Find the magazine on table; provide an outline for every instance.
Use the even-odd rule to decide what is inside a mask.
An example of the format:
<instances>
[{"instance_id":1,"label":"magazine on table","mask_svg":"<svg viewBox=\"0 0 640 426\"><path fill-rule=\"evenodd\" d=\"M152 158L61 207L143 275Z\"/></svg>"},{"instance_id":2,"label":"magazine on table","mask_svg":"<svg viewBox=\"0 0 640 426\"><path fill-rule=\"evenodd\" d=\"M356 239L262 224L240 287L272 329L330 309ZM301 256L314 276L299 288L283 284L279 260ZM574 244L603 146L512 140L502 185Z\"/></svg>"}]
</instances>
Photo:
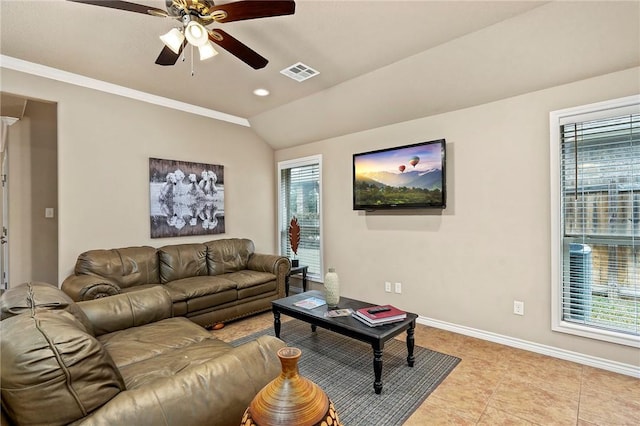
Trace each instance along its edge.
<instances>
[{"instance_id":1,"label":"magazine on table","mask_svg":"<svg viewBox=\"0 0 640 426\"><path fill-rule=\"evenodd\" d=\"M326 317L339 317L352 315L354 312L354 310L350 308L346 308L342 309L339 309L329 310L323 315Z\"/></svg>"},{"instance_id":2,"label":"magazine on table","mask_svg":"<svg viewBox=\"0 0 640 426\"><path fill-rule=\"evenodd\" d=\"M325 300L318 297L310 297L293 303L295 306L304 308L309 309L313 309L315 308L326 304Z\"/></svg>"}]
</instances>

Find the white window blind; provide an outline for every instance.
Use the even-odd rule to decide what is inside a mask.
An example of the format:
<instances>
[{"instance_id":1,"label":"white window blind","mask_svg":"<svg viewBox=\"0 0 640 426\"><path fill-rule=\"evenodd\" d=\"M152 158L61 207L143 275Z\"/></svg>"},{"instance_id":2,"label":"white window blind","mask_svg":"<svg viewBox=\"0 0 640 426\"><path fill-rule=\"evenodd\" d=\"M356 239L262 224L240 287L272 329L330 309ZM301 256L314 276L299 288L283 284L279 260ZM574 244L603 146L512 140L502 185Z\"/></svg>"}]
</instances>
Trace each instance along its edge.
<instances>
[{"instance_id":1,"label":"white window blind","mask_svg":"<svg viewBox=\"0 0 640 426\"><path fill-rule=\"evenodd\" d=\"M314 156L301 159L287 161L279 163L279 230L280 254L292 258L298 258L300 265L308 266L308 276L315 281L321 281L322 275L321 213L321 156ZM293 254L288 236L288 230L291 219L296 216L301 230L300 241L297 256Z\"/></svg>"},{"instance_id":2,"label":"white window blind","mask_svg":"<svg viewBox=\"0 0 640 426\"><path fill-rule=\"evenodd\" d=\"M560 263L561 281L558 289L562 322L586 328L603 335L622 334L635 337L640 336L640 285L639 281L640 229L640 113L626 113L613 109L606 113L577 115L560 124L560 160L561 255Z\"/></svg>"}]
</instances>

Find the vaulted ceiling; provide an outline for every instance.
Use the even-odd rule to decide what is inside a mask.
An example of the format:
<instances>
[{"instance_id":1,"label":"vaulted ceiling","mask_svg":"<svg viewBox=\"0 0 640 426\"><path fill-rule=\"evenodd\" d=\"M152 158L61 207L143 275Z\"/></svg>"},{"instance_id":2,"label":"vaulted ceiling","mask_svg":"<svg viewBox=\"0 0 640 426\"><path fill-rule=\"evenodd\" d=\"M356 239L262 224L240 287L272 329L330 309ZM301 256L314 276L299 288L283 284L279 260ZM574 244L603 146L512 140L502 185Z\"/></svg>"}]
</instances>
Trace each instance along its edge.
<instances>
[{"instance_id":1,"label":"vaulted ceiling","mask_svg":"<svg viewBox=\"0 0 640 426\"><path fill-rule=\"evenodd\" d=\"M256 71L223 50L213 58L203 62L194 59L192 77L191 52L186 48L186 60L168 68L153 64L163 46L158 37L177 25L175 20L60 0L38 1L1 1L0 6L0 53L5 57L20 59L247 119L254 130L276 149L454 110L640 65L640 1L553 2L525 1L423 1L297 0L294 15L216 24L210 27L222 29L270 60L268 66ZM279 72L300 61L321 73L305 82L296 82ZM164 10L164 0L149 0L136 2ZM271 91L268 97L257 97L251 92L260 87Z\"/></svg>"}]
</instances>

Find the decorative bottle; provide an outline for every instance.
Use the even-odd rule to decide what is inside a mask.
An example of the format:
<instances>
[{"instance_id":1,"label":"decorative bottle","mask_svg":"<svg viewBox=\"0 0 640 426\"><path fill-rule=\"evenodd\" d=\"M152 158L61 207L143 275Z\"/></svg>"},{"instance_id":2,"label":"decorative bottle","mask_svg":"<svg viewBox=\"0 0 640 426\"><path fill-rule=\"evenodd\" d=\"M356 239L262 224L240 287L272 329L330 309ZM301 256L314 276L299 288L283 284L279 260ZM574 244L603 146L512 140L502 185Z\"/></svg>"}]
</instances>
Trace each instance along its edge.
<instances>
[{"instance_id":1,"label":"decorative bottle","mask_svg":"<svg viewBox=\"0 0 640 426\"><path fill-rule=\"evenodd\" d=\"M325 295L325 299L328 307L337 307L339 303L340 298L339 291L339 279L337 274L334 268L329 268L324 281Z\"/></svg>"},{"instance_id":2,"label":"decorative bottle","mask_svg":"<svg viewBox=\"0 0 640 426\"><path fill-rule=\"evenodd\" d=\"M281 374L275 379L264 387L254 398L245 412L240 426L287 426L291 425L312 426L322 426L326 425L341 426L338 416L333 404L323 390L315 383L299 374L298 363L301 353L300 349L292 347L284 347L279 350L277 354L281 362L282 368Z\"/></svg>"}]
</instances>

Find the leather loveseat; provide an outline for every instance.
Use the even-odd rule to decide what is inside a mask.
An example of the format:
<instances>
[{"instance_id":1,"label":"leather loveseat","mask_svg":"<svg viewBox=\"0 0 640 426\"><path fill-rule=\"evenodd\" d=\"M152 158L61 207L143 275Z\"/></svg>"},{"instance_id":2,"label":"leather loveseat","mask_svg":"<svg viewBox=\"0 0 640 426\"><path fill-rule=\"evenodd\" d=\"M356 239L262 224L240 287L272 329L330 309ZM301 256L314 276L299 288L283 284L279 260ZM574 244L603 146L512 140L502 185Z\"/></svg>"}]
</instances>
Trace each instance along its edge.
<instances>
[{"instance_id":1,"label":"leather loveseat","mask_svg":"<svg viewBox=\"0 0 640 426\"><path fill-rule=\"evenodd\" d=\"M272 309L271 301L284 297L286 278L291 268L289 259L281 256L255 253L254 243L248 239L220 239L204 243L168 245L156 249L149 246L120 248L107 250L93 250L80 254L75 265L75 274L66 278L60 288L75 301L81 301L130 292L150 287L161 286L167 290L173 302L173 316L184 316L205 327Z\"/></svg>"},{"instance_id":2,"label":"leather loveseat","mask_svg":"<svg viewBox=\"0 0 640 426\"><path fill-rule=\"evenodd\" d=\"M28 283L6 291L0 299L2 318L0 325L2 424L57 425L67 424L78 425L239 425L245 409L259 390L276 377L282 370L276 352L285 343L272 336L264 336L234 348L214 337L212 333L183 317L171 317L172 301L162 286L95 300L76 303L56 287L43 283Z\"/></svg>"}]
</instances>

